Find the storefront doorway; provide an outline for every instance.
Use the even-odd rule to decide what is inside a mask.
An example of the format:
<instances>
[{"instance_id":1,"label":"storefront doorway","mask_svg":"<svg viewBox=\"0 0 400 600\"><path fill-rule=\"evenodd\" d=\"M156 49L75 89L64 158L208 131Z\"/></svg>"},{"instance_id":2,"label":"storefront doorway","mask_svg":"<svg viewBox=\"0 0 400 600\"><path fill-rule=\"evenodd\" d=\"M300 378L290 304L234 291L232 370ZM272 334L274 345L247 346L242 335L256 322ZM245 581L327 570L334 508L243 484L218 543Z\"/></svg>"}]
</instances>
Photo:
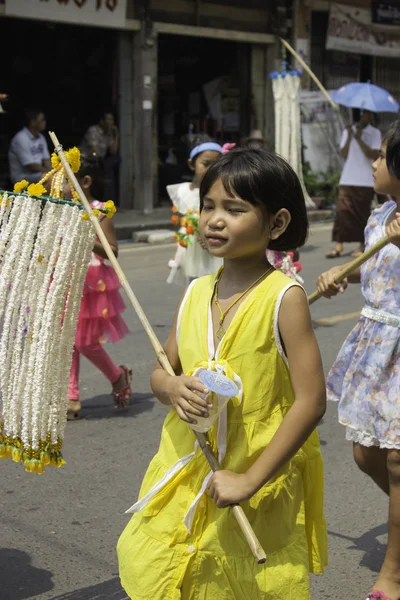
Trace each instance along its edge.
<instances>
[{"instance_id":1,"label":"storefront doorway","mask_svg":"<svg viewBox=\"0 0 400 600\"><path fill-rule=\"evenodd\" d=\"M88 126L97 123L101 112L106 109L115 111L117 106L117 32L113 30L7 18L1 18L0 23L0 37L11 40L7 47L7 55L2 62L1 91L9 94L9 100L2 105L7 114L0 114L0 185L3 189L7 182L8 171L7 154L10 140L23 124L24 109L31 107L41 108L45 112L49 129L54 130L65 147L79 144Z\"/></svg>"},{"instance_id":2,"label":"storefront doorway","mask_svg":"<svg viewBox=\"0 0 400 600\"><path fill-rule=\"evenodd\" d=\"M251 83L250 64L251 44L221 40L169 35L160 35L158 41L158 138L159 174L159 196L165 199L165 186L191 177L186 165L190 146L199 135L206 135L220 143L228 142L238 142L250 132L252 120Z\"/></svg>"}]
</instances>

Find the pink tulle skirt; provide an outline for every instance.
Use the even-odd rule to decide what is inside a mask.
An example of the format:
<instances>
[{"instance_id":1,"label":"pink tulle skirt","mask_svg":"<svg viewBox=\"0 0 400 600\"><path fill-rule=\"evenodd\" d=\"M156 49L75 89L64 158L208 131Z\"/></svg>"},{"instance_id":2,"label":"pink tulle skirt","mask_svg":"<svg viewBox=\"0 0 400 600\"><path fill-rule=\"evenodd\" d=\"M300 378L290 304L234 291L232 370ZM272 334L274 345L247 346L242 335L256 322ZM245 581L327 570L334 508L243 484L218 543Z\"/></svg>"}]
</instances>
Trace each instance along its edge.
<instances>
[{"instance_id":1,"label":"pink tulle skirt","mask_svg":"<svg viewBox=\"0 0 400 600\"><path fill-rule=\"evenodd\" d=\"M121 316L126 307L119 291L120 283L113 268L105 264L97 266L89 266L83 290L83 294L78 321L75 343L76 347L93 345L98 343L115 342L119 341L129 333L129 329Z\"/></svg>"}]
</instances>

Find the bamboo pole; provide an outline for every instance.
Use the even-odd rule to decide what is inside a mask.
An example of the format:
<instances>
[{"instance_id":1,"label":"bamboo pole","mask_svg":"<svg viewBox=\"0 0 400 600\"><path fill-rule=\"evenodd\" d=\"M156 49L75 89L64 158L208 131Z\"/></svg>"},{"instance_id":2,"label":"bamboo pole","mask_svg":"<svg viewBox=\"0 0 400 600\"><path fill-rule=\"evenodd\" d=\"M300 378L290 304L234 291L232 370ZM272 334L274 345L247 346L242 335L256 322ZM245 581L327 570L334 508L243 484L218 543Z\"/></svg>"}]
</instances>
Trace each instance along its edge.
<instances>
[{"instance_id":1,"label":"bamboo pole","mask_svg":"<svg viewBox=\"0 0 400 600\"><path fill-rule=\"evenodd\" d=\"M316 84L323 94L327 99L333 108L337 111L339 111L339 106L334 102L329 94L325 88L310 68L303 59L292 47L287 41L281 38L282 43L296 59L301 65Z\"/></svg>"},{"instance_id":2,"label":"bamboo pole","mask_svg":"<svg viewBox=\"0 0 400 600\"><path fill-rule=\"evenodd\" d=\"M169 375L176 376L163 348L147 318L112 250L108 241L82 189L65 156L63 149L54 132L48 132L66 172L79 196L84 207L112 266L116 272L120 282L149 338L160 364ZM266 555L243 510L239 505L231 505L231 510L258 564L266 562ZM221 467L211 448L206 435L192 430L213 472L221 470Z\"/></svg>"},{"instance_id":3,"label":"bamboo pole","mask_svg":"<svg viewBox=\"0 0 400 600\"><path fill-rule=\"evenodd\" d=\"M340 283L349 275L378 252L391 241L388 236L385 236L374 245L365 252L355 259L348 264L345 268L340 271L334 279L336 283ZM316 291L308 297L309 306L310 305L317 301L323 295L318 291Z\"/></svg>"}]
</instances>

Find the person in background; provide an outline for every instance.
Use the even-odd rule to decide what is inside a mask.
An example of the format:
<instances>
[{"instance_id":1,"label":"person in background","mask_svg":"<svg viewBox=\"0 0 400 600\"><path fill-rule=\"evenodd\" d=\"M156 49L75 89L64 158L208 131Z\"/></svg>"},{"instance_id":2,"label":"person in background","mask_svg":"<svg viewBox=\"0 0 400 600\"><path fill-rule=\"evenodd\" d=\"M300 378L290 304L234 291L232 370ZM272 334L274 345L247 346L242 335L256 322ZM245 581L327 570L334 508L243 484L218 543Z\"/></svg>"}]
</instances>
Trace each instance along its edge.
<instances>
[{"instance_id":1,"label":"person in background","mask_svg":"<svg viewBox=\"0 0 400 600\"><path fill-rule=\"evenodd\" d=\"M93 125L88 128L85 134L81 145L82 153L88 156L95 154L97 158L105 159L107 155L117 155L119 148L119 132L115 122L114 116L111 111L104 111L101 116L97 125Z\"/></svg>"},{"instance_id":2,"label":"person in background","mask_svg":"<svg viewBox=\"0 0 400 600\"><path fill-rule=\"evenodd\" d=\"M8 155L10 174L10 178L13 184L24 179L32 183L37 183L43 176L43 175L51 170L50 157L47 143L43 133L46 127L46 119L44 113L39 109L27 109L25 112L25 126L15 135L11 141Z\"/></svg>"},{"instance_id":3,"label":"person in background","mask_svg":"<svg viewBox=\"0 0 400 600\"><path fill-rule=\"evenodd\" d=\"M99 159L102 159L105 168L106 174L107 197L116 200L116 186L115 167L120 163L119 148L119 143L120 139L119 132L113 113L108 110L104 110L97 125L93 125L88 128L80 145L82 153L87 156L95 156Z\"/></svg>"},{"instance_id":4,"label":"person in background","mask_svg":"<svg viewBox=\"0 0 400 600\"><path fill-rule=\"evenodd\" d=\"M200 212L200 197L199 192L201 181L208 169L224 152L223 147L212 141L206 136L201 136L196 141L189 155L188 164L193 176L191 182L184 182L167 186L167 192L173 204L173 210L179 213L183 219ZM222 265L222 261L209 253L202 237L193 231L193 239L187 247L178 244L175 257L167 264L172 270L167 282L172 282L179 267L182 266L187 284L198 277L217 272ZM173 215L173 219L179 220L177 215ZM185 232L185 226L179 230Z\"/></svg>"},{"instance_id":5,"label":"person in background","mask_svg":"<svg viewBox=\"0 0 400 600\"><path fill-rule=\"evenodd\" d=\"M120 284L117 276L112 266L105 263L107 256L101 242L96 238L92 256L88 269L85 281L77 326L68 393L68 421L80 418L81 409L79 383L80 354L89 360L111 383L113 400L116 408L127 408L131 395L131 369L125 365L117 366L105 350L103 344L110 342L115 343L121 340L130 332L122 316L125 305L119 292ZM104 209L104 172L102 161L94 157L81 156L81 167L76 177L93 209ZM115 255L118 256L118 245L113 221L101 215L101 227ZM67 196L71 194L69 184L65 190Z\"/></svg>"},{"instance_id":6,"label":"person in background","mask_svg":"<svg viewBox=\"0 0 400 600\"><path fill-rule=\"evenodd\" d=\"M381 133L377 128L371 125L374 116L372 112L366 110L362 114L359 122L346 128L343 132L340 147L341 156L345 160L340 181L335 223L333 229L332 238L336 245L325 257L330 258L337 258L343 255L343 243L348 242L359 242L359 250L352 254L356 257L364 251L364 232L371 210L371 205L374 193L374 184L371 164L378 158L381 141Z\"/></svg>"},{"instance_id":7,"label":"person in background","mask_svg":"<svg viewBox=\"0 0 400 600\"><path fill-rule=\"evenodd\" d=\"M371 214L365 232L367 248L370 248L386 234L390 242L339 285L335 283L335 277L344 265L334 267L320 276L317 283L319 293L329 298L346 289L348 283L360 283L365 303L358 322L345 341L327 378L328 399L337 402L339 422L346 427L346 440L353 442L353 456L357 465L388 497L388 539L385 558L375 584L364 600L399 600L400 594L400 356L400 126L400 119L393 124L383 140L378 159L373 164L375 192L391 198ZM356 598L355 593L347 594L347 598ZM367 487L363 493L369 495Z\"/></svg>"}]
</instances>

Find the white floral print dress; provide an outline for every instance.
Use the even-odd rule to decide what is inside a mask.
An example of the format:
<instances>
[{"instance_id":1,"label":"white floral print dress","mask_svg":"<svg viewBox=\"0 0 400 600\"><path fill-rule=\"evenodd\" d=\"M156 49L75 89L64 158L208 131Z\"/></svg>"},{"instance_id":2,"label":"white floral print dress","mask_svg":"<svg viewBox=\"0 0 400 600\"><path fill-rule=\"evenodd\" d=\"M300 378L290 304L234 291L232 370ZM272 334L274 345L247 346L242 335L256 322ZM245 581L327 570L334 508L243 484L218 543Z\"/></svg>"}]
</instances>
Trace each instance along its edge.
<instances>
[{"instance_id":1,"label":"white floral print dress","mask_svg":"<svg viewBox=\"0 0 400 600\"><path fill-rule=\"evenodd\" d=\"M361 317L342 347L328 377L327 384L329 400L338 401L339 422L346 426L346 438L361 445L400 449L400 248L390 243L361 267L361 288L366 303L361 313ZM369 248L385 235L386 222L396 208L395 201L388 201L372 213L365 230L366 247Z\"/></svg>"}]
</instances>

